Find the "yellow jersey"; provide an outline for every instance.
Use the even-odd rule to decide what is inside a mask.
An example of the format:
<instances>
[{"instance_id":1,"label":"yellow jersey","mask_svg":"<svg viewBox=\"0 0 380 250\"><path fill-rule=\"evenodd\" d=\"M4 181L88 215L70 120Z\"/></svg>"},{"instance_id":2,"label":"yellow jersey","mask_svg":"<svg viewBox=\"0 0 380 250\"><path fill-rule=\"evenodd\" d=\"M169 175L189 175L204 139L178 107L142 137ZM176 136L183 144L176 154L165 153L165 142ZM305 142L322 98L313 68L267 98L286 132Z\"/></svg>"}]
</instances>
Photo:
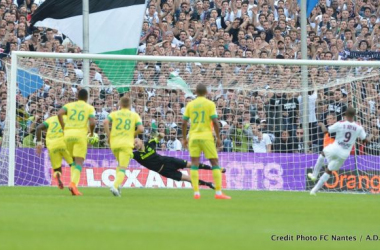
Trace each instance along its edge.
<instances>
[{"instance_id":1,"label":"yellow jersey","mask_svg":"<svg viewBox=\"0 0 380 250\"><path fill-rule=\"evenodd\" d=\"M43 122L43 123L47 129L46 140L46 145L49 149L49 147L54 147L54 148L62 146L66 146L65 142L64 141L64 137L62 129L58 119L58 116L51 116ZM64 116L65 120L66 116Z\"/></svg>"},{"instance_id":2,"label":"yellow jersey","mask_svg":"<svg viewBox=\"0 0 380 250\"><path fill-rule=\"evenodd\" d=\"M67 117L64 130L65 136L69 136L82 137L87 136L88 130L88 121L90 117L95 117L95 112L94 107L81 100L73 102L67 104L62 107L67 113Z\"/></svg>"},{"instance_id":3,"label":"yellow jersey","mask_svg":"<svg viewBox=\"0 0 380 250\"><path fill-rule=\"evenodd\" d=\"M183 118L185 120L190 120L190 124L189 139L213 139L211 122L212 124L212 119L217 118L216 108L213 102L204 97L197 97L196 99L187 104Z\"/></svg>"},{"instance_id":4,"label":"yellow jersey","mask_svg":"<svg viewBox=\"0 0 380 250\"><path fill-rule=\"evenodd\" d=\"M135 128L139 125L143 125L140 117L137 113L133 112L125 108L120 110L112 112L108 115L108 119L112 124L110 139L111 148L123 147L134 148L134 140Z\"/></svg>"}]
</instances>

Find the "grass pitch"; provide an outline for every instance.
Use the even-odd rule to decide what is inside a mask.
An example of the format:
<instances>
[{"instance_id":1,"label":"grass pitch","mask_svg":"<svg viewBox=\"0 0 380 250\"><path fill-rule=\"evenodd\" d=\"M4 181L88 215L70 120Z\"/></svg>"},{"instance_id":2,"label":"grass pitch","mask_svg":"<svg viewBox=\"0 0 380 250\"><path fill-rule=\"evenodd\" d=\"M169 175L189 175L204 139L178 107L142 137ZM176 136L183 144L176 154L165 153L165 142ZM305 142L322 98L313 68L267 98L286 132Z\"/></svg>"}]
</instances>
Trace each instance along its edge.
<instances>
[{"instance_id":1,"label":"grass pitch","mask_svg":"<svg viewBox=\"0 0 380 250\"><path fill-rule=\"evenodd\" d=\"M367 236L378 235L380 240L380 230L379 195L327 194L321 193L315 198L304 192L273 192L225 191L233 200L214 200L212 190L202 190L202 200L193 200L191 190L166 189L123 189L122 198L113 197L107 188L79 188L85 196L79 197L72 197L67 189L63 191L50 187L0 187L0 250L27 249L49 250L100 249L163 249L167 250L204 249L335 249L380 249L380 241L366 241ZM333 235L342 236L355 236L356 241L332 241ZM318 241L297 241L297 235L316 236ZM271 239L273 235L280 236L293 236L293 240L285 241L275 241ZM320 235L327 235L327 241L320 241Z\"/></svg>"}]
</instances>

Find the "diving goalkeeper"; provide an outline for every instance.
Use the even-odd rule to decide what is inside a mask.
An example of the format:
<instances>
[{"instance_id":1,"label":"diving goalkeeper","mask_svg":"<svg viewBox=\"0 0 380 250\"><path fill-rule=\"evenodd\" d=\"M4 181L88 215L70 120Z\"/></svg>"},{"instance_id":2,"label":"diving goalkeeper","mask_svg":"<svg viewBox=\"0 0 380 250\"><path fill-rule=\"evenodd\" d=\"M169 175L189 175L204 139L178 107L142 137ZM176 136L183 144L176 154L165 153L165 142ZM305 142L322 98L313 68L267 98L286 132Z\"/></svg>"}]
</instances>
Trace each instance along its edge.
<instances>
[{"instance_id":1,"label":"diving goalkeeper","mask_svg":"<svg viewBox=\"0 0 380 250\"><path fill-rule=\"evenodd\" d=\"M159 155L156 151L157 142L165 136L161 133L157 136L159 137L149 140L145 145L141 139L135 138L135 150L133 153L133 157L138 163L147 168L158 173L163 176L178 181L184 181L191 182L190 177L181 173L178 169L191 168L191 163L185 160L179 159L177 158ZM207 182L199 179L199 184L207 186L212 189L214 189L214 186L212 182ZM200 164L199 169L213 170L210 165ZM226 169L222 169L222 173L224 173Z\"/></svg>"}]
</instances>

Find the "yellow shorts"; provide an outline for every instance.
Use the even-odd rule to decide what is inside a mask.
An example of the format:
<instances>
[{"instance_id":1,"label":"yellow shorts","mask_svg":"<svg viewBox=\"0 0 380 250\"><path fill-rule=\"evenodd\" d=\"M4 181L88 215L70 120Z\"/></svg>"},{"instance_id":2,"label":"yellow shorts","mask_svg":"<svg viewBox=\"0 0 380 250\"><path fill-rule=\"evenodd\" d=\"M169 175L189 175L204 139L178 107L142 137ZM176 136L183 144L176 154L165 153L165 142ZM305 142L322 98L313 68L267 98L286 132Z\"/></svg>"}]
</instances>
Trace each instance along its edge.
<instances>
[{"instance_id":1,"label":"yellow shorts","mask_svg":"<svg viewBox=\"0 0 380 250\"><path fill-rule=\"evenodd\" d=\"M112 151L114 155L118 162L120 168L121 167L127 168L131 159L133 156L132 148L126 147L117 147L115 148L111 148Z\"/></svg>"},{"instance_id":2,"label":"yellow shorts","mask_svg":"<svg viewBox=\"0 0 380 250\"><path fill-rule=\"evenodd\" d=\"M60 168L62 164L63 157L68 164L72 164L73 163L73 159L70 154L66 147L67 146L59 146L61 147L48 148L49 155L52 167L54 169Z\"/></svg>"},{"instance_id":3,"label":"yellow shorts","mask_svg":"<svg viewBox=\"0 0 380 250\"><path fill-rule=\"evenodd\" d=\"M72 157L77 157L85 159L86 158L87 150L87 137L84 137L66 136L64 137L68 152L69 152Z\"/></svg>"},{"instance_id":4,"label":"yellow shorts","mask_svg":"<svg viewBox=\"0 0 380 250\"><path fill-rule=\"evenodd\" d=\"M190 139L189 142L189 152L191 157L200 157L202 151L204 154L206 159L218 159L218 157L216 147L213 139Z\"/></svg>"}]
</instances>

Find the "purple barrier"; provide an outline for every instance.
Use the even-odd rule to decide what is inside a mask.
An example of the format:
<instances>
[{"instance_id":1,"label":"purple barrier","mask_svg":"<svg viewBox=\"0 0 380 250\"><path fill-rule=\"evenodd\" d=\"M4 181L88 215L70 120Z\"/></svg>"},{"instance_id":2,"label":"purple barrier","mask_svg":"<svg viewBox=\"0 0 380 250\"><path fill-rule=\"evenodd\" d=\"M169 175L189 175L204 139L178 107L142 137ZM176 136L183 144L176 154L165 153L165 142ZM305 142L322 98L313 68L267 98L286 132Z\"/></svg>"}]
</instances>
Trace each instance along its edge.
<instances>
[{"instance_id":1,"label":"purple barrier","mask_svg":"<svg viewBox=\"0 0 380 250\"><path fill-rule=\"evenodd\" d=\"M274 154L236 153L219 153L220 165L227 169L224 181L223 186L228 189L261 190L306 190L306 169L313 166L318 156L310 154ZM36 157L34 149L17 149L16 156L15 181L16 185L25 186L51 185L51 173L49 157L46 150L41 157ZM110 169L115 168L117 164L110 150L104 149L89 149L85 165L85 169L97 169L95 168ZM377 173L380 171L380 157L376 156L359 156L355 159L352 155L346 162L342 169L347 171L354 170L356 162L360 171L373 171ZM188 152L162 152L162 154L189 160ZM129 169L143 169L136 161L131 161Z\"/></svg>"}]
</instances>

